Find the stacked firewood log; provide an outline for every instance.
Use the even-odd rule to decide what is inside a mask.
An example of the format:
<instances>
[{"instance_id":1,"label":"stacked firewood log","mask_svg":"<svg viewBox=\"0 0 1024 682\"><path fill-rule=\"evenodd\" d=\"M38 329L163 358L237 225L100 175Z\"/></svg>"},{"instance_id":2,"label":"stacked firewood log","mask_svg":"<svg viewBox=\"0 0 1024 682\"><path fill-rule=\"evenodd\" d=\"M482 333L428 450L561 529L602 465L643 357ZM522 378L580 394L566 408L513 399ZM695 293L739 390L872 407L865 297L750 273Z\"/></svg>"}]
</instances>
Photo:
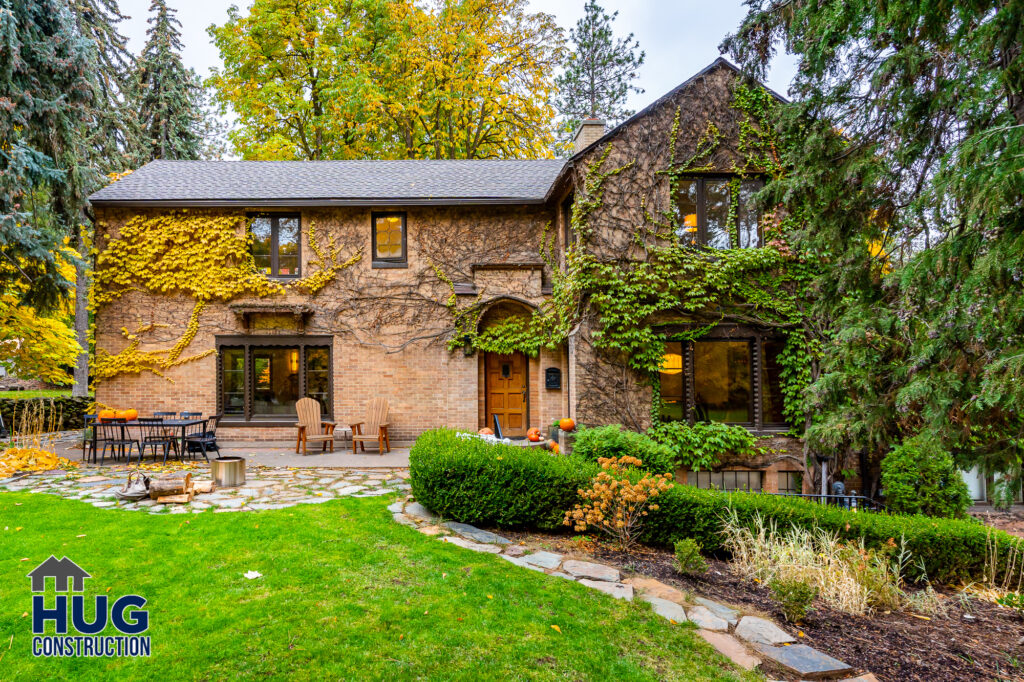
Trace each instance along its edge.
<instances>
[{"instance_id":1,"label":"stacked firewood log","mask_svg":"<svg viewBox=\"0 0 1024 682\"><path fill-rule=\"evenodd\" d=\"M163 474L151 480L149 488L151 498L162 504L183 504L191 502L197 494L210 493L214 491L214 484L213 480L193 481L191 474L187 472L176 472Z\"/></svg>"}]
</instances>

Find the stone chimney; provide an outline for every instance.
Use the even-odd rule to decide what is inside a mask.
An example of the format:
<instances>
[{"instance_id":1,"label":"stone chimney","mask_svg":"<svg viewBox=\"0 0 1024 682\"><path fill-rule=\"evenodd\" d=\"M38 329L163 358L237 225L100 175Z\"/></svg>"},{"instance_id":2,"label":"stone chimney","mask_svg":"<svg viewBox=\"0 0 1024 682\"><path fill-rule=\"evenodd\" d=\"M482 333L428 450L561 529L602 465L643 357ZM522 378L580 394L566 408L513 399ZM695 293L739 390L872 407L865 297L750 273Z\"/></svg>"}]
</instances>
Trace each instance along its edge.
<instances>
[{"instance_id":1,"label":"stone chimney","mask_svg":"<svg viewBox=\"0 0 1024 682\"><path fill-rule=\"evenodd\" d=\"M600 119L590 118L582 121L579 126L575 134L573 141L573 154L577 153L602 137L605 133L605 121Z\"/></svg>"}]
</instances>

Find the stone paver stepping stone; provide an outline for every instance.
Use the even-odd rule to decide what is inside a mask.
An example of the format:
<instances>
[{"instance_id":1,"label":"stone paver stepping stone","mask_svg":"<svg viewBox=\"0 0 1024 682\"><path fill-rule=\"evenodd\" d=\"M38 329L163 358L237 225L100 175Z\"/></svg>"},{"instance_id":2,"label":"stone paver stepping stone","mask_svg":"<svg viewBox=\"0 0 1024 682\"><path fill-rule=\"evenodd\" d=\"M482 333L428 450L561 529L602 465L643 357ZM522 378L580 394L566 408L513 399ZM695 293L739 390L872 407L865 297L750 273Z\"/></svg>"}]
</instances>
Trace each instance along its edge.
<instances>
[{"instance_id":1,"label":"stone paver stepping stone","mask_svg":"<svg viewBox=\"0 0 1024 682\"><path fill-rule=\"evenodd\" d=\"M393 513L393 520L398 523L416 529L417 525L414 520L402 513Z\"/></svg>"},{"instance_id":2,"label":"stone paver stepping stone","mask_svg":"<svg viewBox=\"0 0 1024 682\"><path fill-rule=\"evenodd\" d=\"M601 580L580 579L579 583L608 594L618 599L623 599L627 601L632 601L633 597L633 587L619 582L609 582Z\"/></svg>"},{"instance_id":3,"label":"stone paver stepping stone","mask_svg":"<svg viewBox=\"0 0 1024 682\"><path fill-rule=\"evenodd\" d=\"M432 536L438 535L444 533L444 529L439 526L433 525L425 525L417 528L418 531L427 535Z\"/></svg>"},{"instance_id":4,"label":"stone paver stepping stone","mask_svg":"<svg viewBox=\"0 0 1024 682\"><path fill-rule=\"evenodd\" d=\"M510 545L505 547L504 554L514 557L521 557L525 555L527 551L526 548L520 545Z\"/></svg>"},{"instance_id":5,"label":"stone paver stepping stone","mask_svg":"<svg viewBox=\"0 0 1024 682\"><path fill-rule=\"evenodd\" d=\"M655 579L649 578L631 577L622 582L632 585L636 589L648 595L669 601L680 603L685 603L686 599L684 593L677 589L663 583Z\"/></svg>"},{"instance_id":6,"label":"stone paver stepping stone","mask_svg":"<svg viewBox=\"0 0 1024 682\"><path fill-rule=\"evenodd\" d=\"M245 500L242 498L229 498L227 499L216 500L215 503L218 507L229 509L236 509L245 506Z\"/></svg>"},{"instance_id":7,"label":"stone paver stepping stone","mask_svg":"<svg viewBox=\"0 0 1024 682\"><path fill-rule=\"evenodd\" d=\"M480 543L499 544L504 545L511 544L510 540L489 531L479 529L471 525L455 522L445 522L443 525L461 536Z\"/></svg>"},{"instance_id":8,"label":"stone paver stepping stone","mask_svg":"<svg viewBox=\"0 0 1024 682\"><path fill-rule=\"evenodd\" d=\"M384 495L393 493L393 491L386 489L374 489L354 494L353 497L372 497Z\"/></svg>"},{"instance_id":9,"label":"stone paver stepping stone","mask_svg":"<svg viewBox=\"0 0 1024 682\"><path fill-rule=\"evenodd\" d=\"M532 570L543 573L543 569L538 566L529 564L525 562L523 557L518 557L502 554L500 557L516 565Z\"/></svg>"},{"instance_id":10,"label":"stone paver stepping stone","mask_svg":"<svg viewBox=\"0 0 1024 682\"><path fill-rule=\"evenodd\" d=\"M739 618L739 613L737 610L714 601L700 597L696 597L694 601L708 609L717 616L727 621L731 625L736 625Z\"/></svg>"},{"instance_id":11,"label":"stone paver stepping stone","mask_svg":"<svg viewBox=\"0 0 1024 682\"><path fill-rule=\"evenodd\" d=\"M739 622L735 629L735 635L749 642L771 645L792 643L797 640L780 628L774 623L766 619L752 616L745 616Z\"/></svg>"},{"instance_id":12,"label":"stone paver stepping stone","mask_svg":"<svg viewBox=\"0 0 1024 682\"><path fill-rule=\"evenodd\" d=\"M602 581L614 582L618 582L620 578L620 574L618 570L609 566L588 562L573 560L563 562L562 569L577 578L585 578ZM632 586L630 586L630 592L632 592Z\"/></svg>"},{"instance_id":13,"label":"stone paver stepping stone","mask_svg":"<svg viewBox=\"0 0 1024 682\"><path fill-rule=\"evenodd\" d=\"M702 629L696 632L720 653L728 658L736 665L747 670L752 670L762 662L754 656L734 637L729 634Z\"/></svg>"},{"instance_id":14,"label":"stone paver stepping stone","mask_svg":"<svg viewBox=\"0 0 1024 682\"><path fill-rule=\"evenodd\" d=\"M539 551L523 557L523 561L528 564L547 569L557 569L563 559L562 555L552 553L544 551Z\"/></svg>"},{"instance_id":15,"label":"stone paver stepping stone","mask_svg":"<svg viewBox=\"0 0 1024 682\"><path fill-rule=\"evenodd\" d=\"M442 538L442 542L448 543L478 552L491 553L496 554L501 552L501 548L492 544L484 544L475 542L458 537L449 537ZM511 559L509 557L504 558Z\"/></svg>"},{"instance_id":16,"label":"stone paver stepping stone","mask_svg":"<svg viewBox=\"0 0 1024 682\"><path fill-rule=\"evenodd\" d=\"M405 512L406 514L432 523L438 520L439 517L418 502L413 501L407 504L405 508Z\"/></svg>"},{"instance_id":17,"label":"stone paver stepping stone","mask_svg":"<svg viewBox=\"0 0 1024 682\"><path fill-rule=\"evenodd\" d=\"M652 605L653 610L659 615L668 620L678 623L688 621L683 607L674 602L647 594L643 594L641 598Z\"/></svg>"},{"instance_id":18,"label":"stone paver stepping stone","mask_svg":"<svg viewBox=\"0 0 1024 682\"><path fill-rule=\"evenodd\" d=\"M100 508L113 506L117 502L110 500L102 500L100 501L92 502L92 506Z\"/></svg>"},{"instance_id":19,"label":"stone paver stepping stone","mask_svg":"<svg viewBox=\"0 0 1024 682\"><path fill-rule=\"evenodd\" d=\"M548 574L549 575L570 580L575 581L574 577L566 573L558 571L555 571Z\"/></svg>"},{"instance_id":20,"label":"stone paver stepping stone","mask_svg":"<svg viewBox=\"0 0 1024 682\"><path fill-rule=\"evenodd\" d=\"M343 487L339 487L334 491L336 495L342 496L349 495L360 492L366 488L363 486L345 486Z\"/></svg>"},{"instance_id":21,"label":"stone paver stepping stone","mask_svg":"<svg viewBox=\"0 0 1024 682\"><path fill-rule=\"evenodd\" d=\"M77 484L86 484L109 480L106 476L91 476L77 479Z\"/></svg>"},{"instance_id":22,"label":"stone paver stepping stone","mask_svg":"<svg viewBox=\"0 0 1024 682\"><path fill-rule=\"evenodd\" d=\"M754 644L755 649L763 655L804 679L819 679L832 678L852 673L853 668L842 662L806 645L781 646L777 647L761 644Z\"/></svg>"},{"instance_id":23,"label":"stone paver stepping stone","mask_svg":"<svg viewBox=\"0 0 1024 682\"><path fill-rule=\"evenodd\" d=\"M857 677L849 678L844 678L838 682L878 682L877 677L872 673L866 673Z\"/></svg>"},{"instance_id":24,"label":"stone paver stepping stone","mask_svg":"<svg viewBox=\"0 0 1024 682\"><path fill-rule=\"evenodd\" d=\"M728 631L729 624L726 620L714 614L705 606L700 605L687 608L687 616L691 620L700 628L715 631Z\"/></svg>"},{"instance_id":25,"label":"stone paver stepping stone","mask_svg":"<svg viewBox=\"0 0 1024 682\"><path fill-rule=\"evenodd\" d=\"M388 511L392 512L394 514L400 513L403 511L404 503L401 499L387 506Z\"/></svg>"}]
</instances>

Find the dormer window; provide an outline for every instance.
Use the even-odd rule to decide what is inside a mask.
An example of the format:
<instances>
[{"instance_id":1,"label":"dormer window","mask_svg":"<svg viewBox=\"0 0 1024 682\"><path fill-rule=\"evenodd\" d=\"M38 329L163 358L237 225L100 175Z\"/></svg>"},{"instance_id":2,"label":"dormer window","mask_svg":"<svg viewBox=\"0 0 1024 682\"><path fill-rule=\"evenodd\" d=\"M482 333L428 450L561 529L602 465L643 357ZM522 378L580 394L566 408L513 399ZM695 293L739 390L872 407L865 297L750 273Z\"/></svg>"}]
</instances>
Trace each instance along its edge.
<instances>
[{"instance_id":1,"label":"dormer window","mask_svg":"<svg viewBox=\"0 0 1024 682\"><path fill-rule=\"evenodd\" d=\"M754 206L753 197L763 186L763 181L756 179L743 179L726 176L704 176L678 179L676 188L675 205L678 218L676 233L684 245L701 245L716 249L745 248L758 248L762 242L759 225L759 216ZM735 198L736 214L730 217L730 206L733 201L732 192L738 192Z\"/></svg>"},{"instance_id":2,"label":"dormer window","mask_svg":"<svg viewBox=\"0 0 1024 682\"><path fill-rule=\"evenodd\" d=\"M301 275L300 256L300 216L296 214L262 214L251 217L250 232L252 236L252 254L258 271L269 277L280 278L297 278Z\"/></svg>"}]
</instances>

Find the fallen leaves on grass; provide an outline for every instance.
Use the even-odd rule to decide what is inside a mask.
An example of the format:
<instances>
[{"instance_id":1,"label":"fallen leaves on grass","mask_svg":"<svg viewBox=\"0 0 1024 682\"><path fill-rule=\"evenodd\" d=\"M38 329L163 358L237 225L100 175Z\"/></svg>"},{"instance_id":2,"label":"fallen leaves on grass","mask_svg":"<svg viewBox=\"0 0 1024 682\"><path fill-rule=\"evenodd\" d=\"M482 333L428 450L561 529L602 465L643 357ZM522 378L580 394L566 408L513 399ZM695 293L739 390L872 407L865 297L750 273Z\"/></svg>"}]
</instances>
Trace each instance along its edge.
<instances>
[{"instance_id":1,"label":"fallen leaves on grass","mask_svg":"<svg viewBox=\"0 0 1024 682\"><path fill-rule=\"evenodd\" d=\"M561 633L561 630L559 626L557 625L551 625L550 628L560 633Z\"/></svg>"}]
</instances>

